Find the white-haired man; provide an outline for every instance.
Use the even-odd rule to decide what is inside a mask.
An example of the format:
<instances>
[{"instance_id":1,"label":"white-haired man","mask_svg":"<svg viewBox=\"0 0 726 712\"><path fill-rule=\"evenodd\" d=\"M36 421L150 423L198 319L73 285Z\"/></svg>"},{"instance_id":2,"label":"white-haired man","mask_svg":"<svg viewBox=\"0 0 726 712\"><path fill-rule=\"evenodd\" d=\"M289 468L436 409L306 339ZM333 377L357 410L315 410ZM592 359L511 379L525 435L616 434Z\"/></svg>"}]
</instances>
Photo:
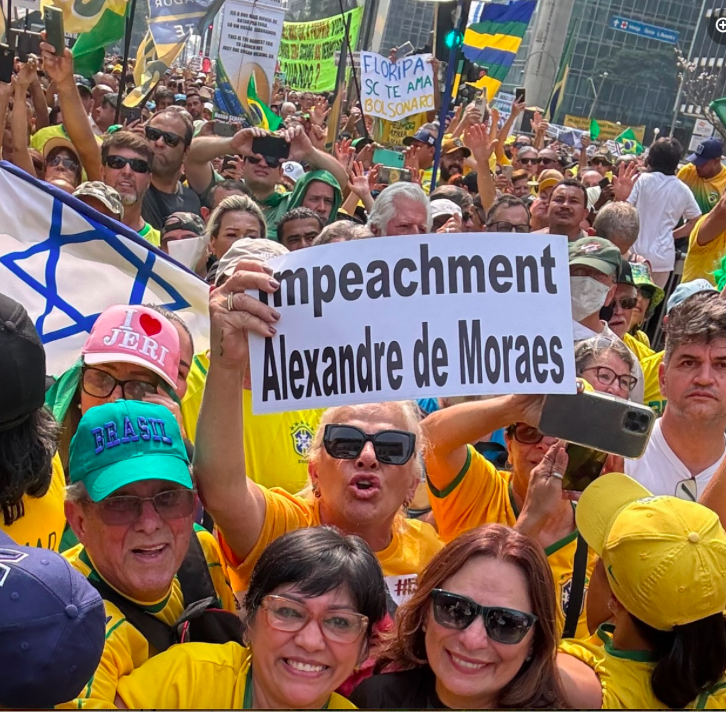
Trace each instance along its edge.
<instances>
[{"instance_id":1,"label":"white-haired man","mask_svg":"<svg viewBox=\"0 0 726 712\"><path fill-rule=\"evenodd\" d=\"M422 188L418 185L406 182L398 182L384 189L376 200L368 218L368 224L374 236L416 235L430 233L432 224L432 215L430 203Z\"/></svg>"}]
</instances>

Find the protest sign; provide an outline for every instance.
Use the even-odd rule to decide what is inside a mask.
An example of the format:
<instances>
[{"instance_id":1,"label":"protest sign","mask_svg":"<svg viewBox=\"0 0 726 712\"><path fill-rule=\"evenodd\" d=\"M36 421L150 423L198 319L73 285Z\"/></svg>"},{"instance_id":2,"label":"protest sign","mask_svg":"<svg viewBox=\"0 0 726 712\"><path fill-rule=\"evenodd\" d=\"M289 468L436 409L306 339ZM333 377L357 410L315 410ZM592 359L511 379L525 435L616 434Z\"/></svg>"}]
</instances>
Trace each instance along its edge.
<instances>
[{"instance_id":1,"label":"protest sign","mask_svg":"<svg viewBox=\"0 0 726 712\"><path fill-rule=\"evenodd\" d=\"M575 375L566 237L545 235L518 235L490 233L393 237L349 242L294 252L269 262L281 287L274 295L249 292L275 307L281 315L274 338L250 337L253 413L265 413L359 403L458 395L523 393L575 393Z\"/></svg>"},{"instance_id":2,"label":"protest sign","mask_svg":"<svg viewBox=\"0 0 726 712\"><path fill-rule=\"evenodd\" d=\"M603 141L615 139L618 136L628 127L614 122L597 119L597 122L600 128L599 140ZM564 126L589 132L591 123L591 119L572 115L566 115L563 122ZM645 125L640 125L631 127L638 141L642 143L644 139Z\"/></svg>"},{"instance_id":3,"label":"protest sign","mask_svg":"<svg viewBox=\"0 0 726 712\"><path fill-rule=\"evenodd\" d=\"M350 16L350 47L356 47L363 11L363 5L342 14L312 22L285 22L278 57L280 69L286 76L286 82L291 89L298 91L326 92L335 90L337 70L334 53L340 51L347 21Z\"/></svg>"},{"instance_id":4,"label":"protest sign","mask_svg":"<svg viewBox=\"0 0 726 712\"><path fill-rule=\"evenodd\" d=\"M413 55L392 62L376 53L362 51L361 56L361 99L364 113L380 118L395 121L414 114L435 110L433 74L433 68L429 61L430 55Z\"/></svg>"}]
</instances>

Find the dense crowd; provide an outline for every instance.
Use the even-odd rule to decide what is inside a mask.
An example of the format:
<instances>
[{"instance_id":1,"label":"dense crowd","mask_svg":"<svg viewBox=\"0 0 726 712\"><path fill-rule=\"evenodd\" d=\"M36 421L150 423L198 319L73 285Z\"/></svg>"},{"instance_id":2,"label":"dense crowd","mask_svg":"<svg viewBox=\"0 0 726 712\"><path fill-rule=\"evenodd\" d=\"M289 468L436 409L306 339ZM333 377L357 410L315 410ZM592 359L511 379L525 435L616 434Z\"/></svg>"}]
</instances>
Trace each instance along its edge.
<instances>
[{"instance_id":1,"label":"dense crowd","mask_svg":"<svg viewBox=\"0 0 726 712\"><path fill-rule=\"evenodd\" d=\"M115 58L91 81L74 74L73 58L46 44L0 88L4 159L58 190L66 191L173 257L183 240L199 241L191 269L209 285L209 350L199 350L182 315L155 304L110 305L96 320L74 365L63 373L49 373L43 344L25 307L0 293L0 707L191 709L396 708L400 709L723 708L726 703L726 227L726 176L720 139L707 139L689 156L674 137L657 138L642 155L618 155L584 135L577 148L552 140L547 122L535 111L530 132L513 131L527 107L515 100L507 116L479 103L409 117L401 146L385 139L402 134L399 126L364 115L354 100L333 117L333 97L275 86L270 107L283 121L275 137L286 157L253 151L271 132L241 122L224 136L214 116L215 73L169 69L136 118L120 105L121 64ZM646 406L658 416L640 459L603 455L602 474L577 494L563 486L568 444L539 430L546 395L447 397L256 414L252 410L249 335L273 336L281 314L263 296L281 289L267 261L291 251L375 238L385 260L387 237L495 233L500 240L531 233L567 236L577 397L592 391ZM383 147L403 154L403 170L374 162ZM615 430L615 422L591 422L592 431Z\"/></svg>"}]
</instances>

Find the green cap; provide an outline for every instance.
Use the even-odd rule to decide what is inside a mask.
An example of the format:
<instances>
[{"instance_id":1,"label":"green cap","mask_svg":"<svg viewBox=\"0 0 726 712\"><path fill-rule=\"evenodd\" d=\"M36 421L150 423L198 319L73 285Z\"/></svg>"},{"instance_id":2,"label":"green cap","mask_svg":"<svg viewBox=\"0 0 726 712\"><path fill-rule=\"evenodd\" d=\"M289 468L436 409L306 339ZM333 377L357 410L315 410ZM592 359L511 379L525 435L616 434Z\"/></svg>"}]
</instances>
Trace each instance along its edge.
<instances>
[{"instance_id":1,"label":"green cap","mask_svg":"<svg viewBox=\"0 0 726 712\"><path fill-rule=\"evenodd\" d=\"M177 421L168 409L160 405L136 401L120 400L91 408L81 419L71 444L69 466L71 483L83 482L92 500L97 502L102 500L120 488L135 482L149 480L163 480L177 483L189 489L193 487L186 450Z\"/></svg>"},{"instance_id":2,"label":"green cap","mask_svg":"<svg viewBox=\"0 0 726 712\"><path fill-rule=\"evenodd\" d=\"M610 241L599 237L585 237L569 243L569 266L580 265L591 267L607 275L615 276L619 275L621 267L621 254L618 248Z\"/></svg>"}]
</instances>

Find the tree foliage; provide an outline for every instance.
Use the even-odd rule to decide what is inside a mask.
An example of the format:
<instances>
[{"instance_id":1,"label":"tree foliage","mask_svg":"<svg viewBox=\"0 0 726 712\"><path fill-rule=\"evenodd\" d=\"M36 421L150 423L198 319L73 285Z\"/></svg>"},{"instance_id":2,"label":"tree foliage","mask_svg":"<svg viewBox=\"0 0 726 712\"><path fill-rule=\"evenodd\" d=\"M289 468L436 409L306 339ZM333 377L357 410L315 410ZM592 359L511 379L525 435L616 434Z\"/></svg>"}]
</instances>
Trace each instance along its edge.
<instances>
[{"instance_id":1,"label":"tree foliage","mask_svg":"<svg viewBox=\"0 0 726 712\"><path fill-rule=\"evenodd\" d=\"M623 48L598 61L598 72L608 72L608 81L620 82L630 85L643 84L671 89L675 92L677 88L677 58L671 47L653 50Z\"/></svg>"}]
</instances>

